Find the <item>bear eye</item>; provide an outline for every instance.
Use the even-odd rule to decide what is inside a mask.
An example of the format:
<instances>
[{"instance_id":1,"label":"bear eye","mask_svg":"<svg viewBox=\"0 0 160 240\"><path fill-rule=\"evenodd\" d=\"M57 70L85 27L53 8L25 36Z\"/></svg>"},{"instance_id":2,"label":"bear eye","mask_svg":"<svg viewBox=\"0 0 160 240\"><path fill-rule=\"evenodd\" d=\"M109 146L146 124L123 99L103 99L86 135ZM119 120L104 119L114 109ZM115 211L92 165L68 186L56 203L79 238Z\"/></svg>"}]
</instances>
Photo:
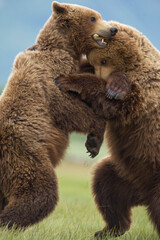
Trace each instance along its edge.
<instances>
[{"instance_id":1,"label":"bear eye","mask_svg":"<svg viewBox=\"0 0 160 240\"><path fill-rule=\"evenodd\" d=\"M101 65L103 65L103 66L107 64L107 62L104 58L102 61L101 59L101 63L100 61Z\"/></svg>"},{"instance_id":2,"label":"bear eye","mask_svg":"<svg viewBox=\"0 0 160 240\"><path fill-rule=\"evenodd\" d=\"M91 19L91 22L95 22L96 20L96 18L94 17L89 18Z\"/></svg>"}]
</instances>

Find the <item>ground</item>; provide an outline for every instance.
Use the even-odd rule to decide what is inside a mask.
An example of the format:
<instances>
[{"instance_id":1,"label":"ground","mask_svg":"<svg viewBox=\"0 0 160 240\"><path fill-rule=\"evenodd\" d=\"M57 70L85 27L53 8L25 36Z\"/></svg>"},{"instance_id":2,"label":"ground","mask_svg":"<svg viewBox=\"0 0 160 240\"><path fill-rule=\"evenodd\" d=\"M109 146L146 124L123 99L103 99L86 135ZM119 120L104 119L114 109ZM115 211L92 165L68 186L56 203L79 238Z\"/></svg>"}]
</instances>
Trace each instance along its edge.
<instances>
[{"instance_id":1,"label":"ground","mask_svg":"<svg viewBox=\"0 0 160 240\"><path fill-rule=\"evenodd\" d=\"M96 209L90 190L91 176L91 167L88 163L78 164L72 163L65 161L57 168L57 172L59 181L60 200L59 204L53 214L52 214L41 222L29 228L25 232L21 232L12 230L10 231L6 229L0 231L0 239L3 240L72 240L93 240L94 233L98 230L103 226L103 221L100 215ZM131 230L122 237L117 238L117 240L157 240L159 239L155 231L153 233L153 227L149 221L144 208L140 207L134 209L133 214L133 222ZM116 238L107 238L112 240Z\"/></svg>"}]
</instances>

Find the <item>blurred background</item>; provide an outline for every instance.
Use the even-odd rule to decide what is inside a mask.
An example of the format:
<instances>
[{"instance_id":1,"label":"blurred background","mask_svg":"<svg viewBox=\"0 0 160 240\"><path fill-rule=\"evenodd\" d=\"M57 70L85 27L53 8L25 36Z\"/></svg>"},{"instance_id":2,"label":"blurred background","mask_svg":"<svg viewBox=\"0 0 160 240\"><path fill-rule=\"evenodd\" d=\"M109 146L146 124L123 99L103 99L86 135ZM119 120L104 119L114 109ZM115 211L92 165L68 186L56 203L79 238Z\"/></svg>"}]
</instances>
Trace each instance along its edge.
<instances>
[{"instance_id":1,"label":"blurred background","mask_svg":"<svg viewBox=\"0 0 160 240\"><path fill-rule=\"evenodd\" d=\"M0 90L2 91L7 81L8 75L10 74L15 56L21 51L34 44L36 37L46 21L51 14L51 5L52 1L50 0L0 0ZM86 6L100 12L104 20L115 20L135 27L150 39L150 40L156 48L160 50L160 0L134 0L130 1L126 0L74 0L76 1L70 0L67 1L63 0L58 2L72 3ZM94 162L87 155L84 145L85 143L86 137L75 134L72 134L70 147L67 153L67 158L75 161ZM104 145L99 155L95 160L104 156L107 154L107 150Z\"/></svg>"}]
</instances>

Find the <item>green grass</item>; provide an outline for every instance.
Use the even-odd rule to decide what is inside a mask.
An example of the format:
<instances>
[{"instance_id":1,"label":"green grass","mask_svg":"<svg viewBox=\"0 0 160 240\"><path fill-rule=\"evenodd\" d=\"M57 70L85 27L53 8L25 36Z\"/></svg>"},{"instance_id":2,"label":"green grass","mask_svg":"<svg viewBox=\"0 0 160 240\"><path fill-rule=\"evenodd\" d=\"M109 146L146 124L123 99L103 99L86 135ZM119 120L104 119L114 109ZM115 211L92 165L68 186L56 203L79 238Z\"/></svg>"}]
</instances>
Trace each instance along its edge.
<instances>
[{"instance_id":1,"label":"green grass","mask_svg":"<svg viewBox=\"0 0 160 240\"><path fill-rule=\"evenodd\" d=\"M10 231L6 229L0 231L0 240L93 240L94 232L103 228L104 223L96 208L92 198L90 190L91 174L91 167L87 164L72 164L67 162L63 162L60 167L57 168L57 173L59 181L59 192L60 198L59 203L54 212L41 222L27 229L26 231L22 232L15 230ZM133 210L133 221L132 225L131 230L121 237L117 238L117 240L157 240L159 239L156 232L153 228L148 218L144 208L138 207ZM106 238L109 239L115 240L115 238Z\"/></svg>"}]
</instances>

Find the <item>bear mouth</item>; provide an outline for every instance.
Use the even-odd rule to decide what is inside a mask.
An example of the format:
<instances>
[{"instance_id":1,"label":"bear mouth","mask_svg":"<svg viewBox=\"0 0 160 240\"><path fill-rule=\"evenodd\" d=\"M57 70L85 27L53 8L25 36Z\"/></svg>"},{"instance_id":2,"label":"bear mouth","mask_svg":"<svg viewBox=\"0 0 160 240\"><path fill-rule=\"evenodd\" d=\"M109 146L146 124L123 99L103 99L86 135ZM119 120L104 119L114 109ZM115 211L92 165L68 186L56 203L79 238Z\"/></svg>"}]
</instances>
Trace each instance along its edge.
<instances>
[{"instance_id":1,"label":"bear mouth","mask_svg":"<svg viewBox=\"0 0 160 240\"><path fill-rule=\"evenodd\" d=\"M100 47L105 48L107 44L105 41L104 37L100 36L100 35L96 33L92 35L93 40L97 43Z\"/></svg>"}]
</instances>

